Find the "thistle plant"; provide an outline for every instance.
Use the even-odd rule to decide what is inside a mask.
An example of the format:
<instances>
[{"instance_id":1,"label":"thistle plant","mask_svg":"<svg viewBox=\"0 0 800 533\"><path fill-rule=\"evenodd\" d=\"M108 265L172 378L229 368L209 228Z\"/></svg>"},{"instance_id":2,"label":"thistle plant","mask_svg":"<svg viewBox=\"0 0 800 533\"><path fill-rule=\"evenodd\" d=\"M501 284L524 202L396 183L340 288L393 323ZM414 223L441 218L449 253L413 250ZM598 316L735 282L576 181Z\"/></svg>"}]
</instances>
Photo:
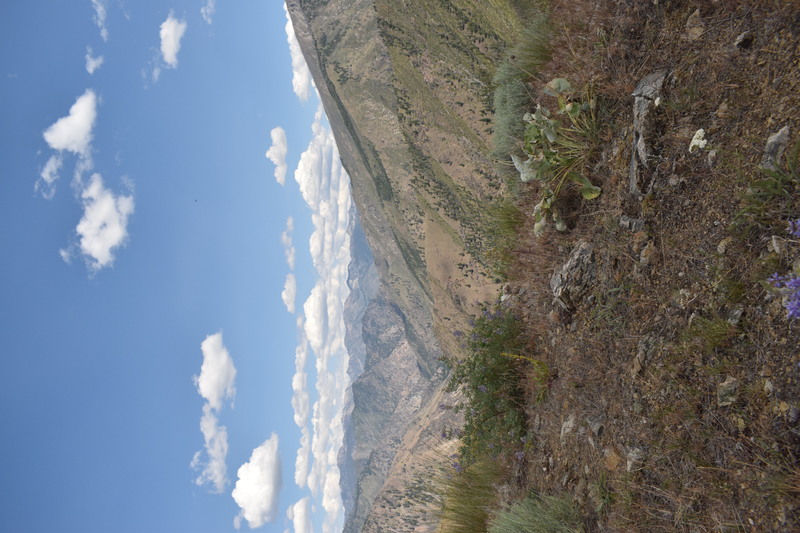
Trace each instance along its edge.
<instances>
[{"instance_id":1,"label":"thistle plant","mask_svg":"<svg viewBox=\"0 0 800 533\"><path fill-rule=\"evenodd\" d=\"M523 138L523 148L526 158L512 154L511 158L522 182L539 181L543 187L542 198L534 208L533 215L535 220L534 233L538 235L543 232L549 219L554 223L557 230L566 231L567 225L553 205L566 183L577 184L584 199L591 200L600 195L601 190L580 173L590 154L592 146L596 140L596 100L587 88L582 99L573 98L574 90L565 78L555 78L543 87L544 94L557 98L558 110L556 114L565 118L559 121L549 110L538 103L534 113L526 113L523 118L526 125Z\"/></svg>"}]
</instances>

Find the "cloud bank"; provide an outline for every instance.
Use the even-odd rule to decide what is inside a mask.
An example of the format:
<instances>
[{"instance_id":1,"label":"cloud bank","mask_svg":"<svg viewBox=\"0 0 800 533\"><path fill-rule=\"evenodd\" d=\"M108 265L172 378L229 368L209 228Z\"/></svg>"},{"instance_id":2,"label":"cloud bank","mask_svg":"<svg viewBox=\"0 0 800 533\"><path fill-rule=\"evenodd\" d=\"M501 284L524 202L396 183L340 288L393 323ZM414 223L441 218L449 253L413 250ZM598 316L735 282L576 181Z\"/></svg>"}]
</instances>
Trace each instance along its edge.
<instances>
[{"instance_id":1,"label":"cloud bank","mask_svg":"<svg viewBox=\"0 0 800 533\"><path fill-rule=\"evenodd\" d=\"M280 185L284 185L287 171L288 170L286 160L288 149L287 141L285 131L280 127L275 127L270 131L271 141L271 145L265 154L268 159L270 159L275 166L274 175L277 181Z\"/></svg>"},{"instance_id":2,"label":"cloud bank","mask_svg":"<svg viewBox=\"0 0 800 533\"><path fill-rule=\"evenodd\" d=\"M315 497L319 497L325 510L324 531L333 531L339 528L343 520L337 455L343 441L342 413L346 389L349 383L347 372L348 356L345 346L345 328L343 310L349 291L346 283L348 266L350 261L349 212L351 204L349 178L341 165L337 147L320 106L312 126L312 140L301 158L294 175L306 204L311 209L314 228L309 241L309 250L319 278L303 306L304 320L297 325L301 328L299 345L296 355L296 371L293 381L293 407L295 411L295 421L301 429L301 441L296 460L295 481L301 487L307 486ZM317 398L309 413L308 400L310 393L305 369L309 349L313 353L317 379L314 385Z\"/></svg>"},{"instance_id":3,"label":"cloud bank","mask_svg":"<svg viewBox=\"0 0 800 533\"><path fill-rule=\"evenodd\" d=\"M297 97L302 101L307 101L313 84L313 80L296 37L291 19L286 6L284 2L284 8L287 20L285 28L287 36L287 41L289 46L292 66L292 71L293 75L292 80L293 90Z\"/></svg>"},{"instance_id":4,"label":"cloud bank","mask_svg":"<svg viewBox=\"0 0 800 533\"><path fill-rule=\"evenodd\" d=\"M279 440L277 435L273 433L269 438L253 451L249 460L238 469L238 479L232 493L233 498L241 510L234 520L235 528L239 529L242 519L246 520L251 530L260 527L266 523L274 521L277 516L278 498L282 483L281 464L279 456Z\"/></svg>"},{"instance_id":5,"label":"cloud bank","mask_svg":"<svg viewBox=\"0 0 800 533\"><path fill-rule=\"evenodd\" d=\"M200 427L204 440L205 461L201 451L196 452L191 462L191 468L200 472L194 482L199 486L208 485L211 492L222 493L228 483L227 476L226 459L228 450L227 431L225 427L220 425L216 416L222 407L225 400L233 400L235 393L235 384L236 370L228 351L223 343L222 332L209 336L200 344L203 357L200 374L192 378L200 396L206 400L201 418Z\"/></svg>"}]
</instances>

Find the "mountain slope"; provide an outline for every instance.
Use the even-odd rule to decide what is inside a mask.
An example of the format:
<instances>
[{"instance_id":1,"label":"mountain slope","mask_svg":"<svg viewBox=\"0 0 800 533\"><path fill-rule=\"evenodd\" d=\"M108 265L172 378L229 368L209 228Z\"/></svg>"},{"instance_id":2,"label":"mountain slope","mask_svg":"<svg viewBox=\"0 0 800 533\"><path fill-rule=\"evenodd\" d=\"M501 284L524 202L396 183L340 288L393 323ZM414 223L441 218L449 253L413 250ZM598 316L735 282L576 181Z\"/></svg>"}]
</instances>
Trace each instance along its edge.
<instances>
[{"instance_id":1,"label":"mountain slope","mask_svg":"<svg viewBox=\"0 0 800 533\"><path fill-rule=\"evenodd\" d=\"M343 163L351 178L353 195L381 280L381 290L364 314L362 334L366 350L364 369L352 386L353 409L347 416L349 432L340 459L348 473L343 479L358 479L355 489L343 485L347 510L346 531L360 531L364 525L382 523L370 514L392 508L390 504L373 511L373 501L398 500L384 493L388 486L401 494L410 484L403 476L418 468L409 452L443 425L442 417L432 415L431 401L438 403L445 374L441 359L458 354L457 330L464 330L476 303L492 299L498 292L480 259L486 248L484 208L502 186L489 158L490 86L493 67L517 26L518 14L507 0L406 2L383 0L288 0L287 5L299 43L315 81L338 144ZM412 518L393 527L412 528L419 520ZM404 469L395 464L396 457L405 457Z\"/></svg>"}]
</instances>

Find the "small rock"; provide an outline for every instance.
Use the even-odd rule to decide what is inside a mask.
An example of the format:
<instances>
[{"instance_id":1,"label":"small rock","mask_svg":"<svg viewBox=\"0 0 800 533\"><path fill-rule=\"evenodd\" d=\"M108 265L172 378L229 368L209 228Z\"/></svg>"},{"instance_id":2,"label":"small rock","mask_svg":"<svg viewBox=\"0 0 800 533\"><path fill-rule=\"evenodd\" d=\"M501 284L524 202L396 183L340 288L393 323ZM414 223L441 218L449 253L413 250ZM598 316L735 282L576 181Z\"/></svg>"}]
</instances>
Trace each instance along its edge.
<instances>
[{"instance_id":1,"label":"small rock","mask_svg":"<svg viewBox=\"0 0 800 533\"><path fill-rule=\"evenodd\" d=\"M655 264L657 260L657 251L654 244L651 240L641 251L639 260L642 265L647 266Z\"/></svg>"},{"instance_id":2,"label":"small rock","mask_svg":"<svg viewBox=\"0 0 800 533\"><path fill-rule=\"evenodd\" d=\"M729 375L724 382L718 385L717 394L718 406L723 407L731 405L737 400L738 394L739 380Z\"/></svg>"},{"instance_id":3,"label":"small rock","mask_svg":"<svg viewBox=\"0 0 800 533\"><path fill-rule=\"evenodd\" d=\"M732 241L732 237L727 237L723 239L722 239L718 245L717 248L717 252L722 255L723 255L727 252L728 247Z\"/></svg>"},{"instance_id":4,"label":"small rock","mask_svg":"<svg viewBox=\"0 0 800 533\"><path fill-rule=\"evenodd\" d=\"M672 187L676 187L685 183L686 181L685 177L681 177L676 174L672 174L668 179L668 184Z\"/></svg>"},{"instance_id":5,"label":"small rock","mask_svg":"<svg viewBox=\"0 0 800 533\"><path fill-rule=\"evenodd\" d=\"M587 423L590 430L593 435L598 438L602 435L604 429L603 416L593 416L587 418Z\"/></svg>"},{"instance_id":6,"label":"small rock","mask_svg":"<svg viewBox=\"0 0 800 533\"><path fill-rule=\"evenodd\" d=\"M773 394L774 390L774 386L771 380L767 379L766 379L764 383L764 393L769 396Z\"/></svg>"},{"instance_id":7,"label":"small rock","mask_svg":"<svg viewBox=\"0 0 800 533\"><path fill-rule=\"evenodd\" d=\"M607 448L604 450L605 464L606 468L610 470L614 470L620 465L622 460L615 450L611 448Z\"/></svg>"},{"instance_id":8,"label":"small rock","mask_svg":"<svg viewBox=\"0 0 800 533\"><path fill-rule=\"evenodd\" d=\"M769 137L764 150L761 163L761 167L770 170L776 170L780 164L784 152L789 140L790 132L788 124Z\"/></svg>"},{"instance_id":9,"label":"small rock","mask_svg":"<svg viewBox=\"0 0 800 533\"><path fill-rule=\"evenodd\" d=\"M560 438L562 445L565 441L566 437L574 431L576 423L576 418L575 414L570 414L570 416L563 422L560 434Z\"/></svg>"},{"instance_id":10,"label":"small rock","mask_svg":"<svg viewBox=\"0 0 800 533\"><path fill-rule=\"evenodd\" d=\"M640 469L645 458L645 453L643 449L639 447L630 447L626 455L626 469L629 473Z\"/></svg>"},{"instance_id":11,"label":"small rock","mask_svg":"<svg viewBox=\"0 0 800 533\"><path fill-rule=\"evenodd\" d=\"M647 242L648 236L645 231L638 231L633 235L633 239L632 246L634 253L640 253Z\"/></svg>"},{"instance_id":12,"label":"small rock","mask_svg":"<svg viewBox=\"0 0 800 533\"><path fill-rule=\"evenodd\" d=\"M723 102L718 108L715 112L716 117L720 119L723 119L728 117L729 113L729 106L727 102Z\"/></svg>"},{"instance_id":13,"label":"small rock","mask_svg":"<svg viewBox=\"0 0 800 533\"><path fill-rule=\"evenodd\" d=\"M644 229L644 220L631 218L626 215L622 215L619 220L619 224L621 228L634 232L640 231Z\"/></svg>"},{"instance_id":14,"label":"small rock","mask_svg":"<svg viewBox=\"0 0 800 533\"><path fill-rule=\"evenodd\" d=\"M727 322L733 326L737 326L741 320L742 315L744 310L740 307L736 307L730 311L728 315Z\"/></svg>"},{"instance_id":15,"label":"small rock","mask_svg":"<svg viewBox=\"0 0 800 533\"><path fill-rule=\"evenodd\" d=\"M689 17L686 24L686 35L689 41L696 41L705 31L705 24L702 20L700 10L696 9Z\"/></svg>"},{"instance_id":16,"label":"small rock","mask_svg":"<svg viewBox=\"0 0 800 533\"><path fill-rule=\"evenodd\" d=\"M716 161L717 157L717 150L710 150L707 155L707 164L709 167L713 167Z\"/></svg>"},{"instance_id":17,"label":"small rock","mask_svg":"<svg viewBox=\"0 0 800 533\"><path fill-rule=\"evenodd\" d=\"M737 36L734 42L734 46L741 49L748 49L752 45L754 38L750 31L745 31Z\"/></svg>"}]
</instances>

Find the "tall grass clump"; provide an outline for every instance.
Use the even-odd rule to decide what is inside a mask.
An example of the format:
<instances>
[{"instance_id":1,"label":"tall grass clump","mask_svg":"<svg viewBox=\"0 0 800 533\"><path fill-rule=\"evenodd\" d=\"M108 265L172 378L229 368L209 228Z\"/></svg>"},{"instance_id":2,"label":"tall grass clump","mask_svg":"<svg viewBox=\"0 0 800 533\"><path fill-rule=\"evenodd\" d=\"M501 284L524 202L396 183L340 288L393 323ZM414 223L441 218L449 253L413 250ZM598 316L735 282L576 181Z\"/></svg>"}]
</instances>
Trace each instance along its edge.
<instances>
[{"instance_id":1,"label":"tall grass clump","mask_svg":"<svg viewBox=\"0 0 800 533\"><path fill-rule=\"evenodd\" d=\"M494 94L494 104L495 116L493 142L494 153L497 158L505 160L521 143L525 124L520 121L520 117L531 108L533 97L528 83L550 59L552 54L551 42L551 30L545 14L537 13L531 16L530 22L521 35L519 41L508 53L496 71L493 81L495 89Z\"/></svg>"},{"instance_id":2,"label":"tall grass clump","mask_svg":"<svg viewBox=\"0 0 800 533\"><path fill-rule=\"evenodd\" d=\"M490 245L486 255L487 260L494 274L501 279L506 279L509 270L513 262L512 251L518 246L517 231L524 223L526 216L510 198L504 197L495 202L488 210L489 220L488 232Z\"/></svg>"},{"instance_id":3,"label":"tall grass clump","mask_svg":"<svg viewBox=\"0 0 800 533\"><path fill-rule=\"evenodd\" d=\"M489 525L487 533L582 533L584 530L581 524L581 517L573 503L564 496L532 496L507 506L498 512Z\"/></svg>"},{"instance_id":4,"label":"tall grass clump","mask_svg":"<svg viewBox=\"0 0 800 533\"><path fill-rule=\"evenodd\" d=\"M442 505L440 511L439 533L486 533L492 509L498 505L495 486L501 480L501 472L494 461L483 461L466 467L456 464L454 469L450 472L440 475L435 484L442 497Z\"/></svg>"},{"instance_id":5,"label":"tall grass clump","mask_svg":"<svg viewBox=\"0 0 800 533\"><path fill-rule=\"evenodd\" d=\"M449 383L449 391L461 388L465 397L464 404L460 408L464 410L465 418L460 451L462 465L470 465L488 458L496 458L502 454L509 455L520 449L527 438L527 424L524 410L525 402L525 392L522 385L523 369L536 360L521 354L525 347L521 322L510 309L498 304L492 309L486 309L474 322L473 329L466 342L467 356L455 364Z\"/></svg>"}]
</instances>

